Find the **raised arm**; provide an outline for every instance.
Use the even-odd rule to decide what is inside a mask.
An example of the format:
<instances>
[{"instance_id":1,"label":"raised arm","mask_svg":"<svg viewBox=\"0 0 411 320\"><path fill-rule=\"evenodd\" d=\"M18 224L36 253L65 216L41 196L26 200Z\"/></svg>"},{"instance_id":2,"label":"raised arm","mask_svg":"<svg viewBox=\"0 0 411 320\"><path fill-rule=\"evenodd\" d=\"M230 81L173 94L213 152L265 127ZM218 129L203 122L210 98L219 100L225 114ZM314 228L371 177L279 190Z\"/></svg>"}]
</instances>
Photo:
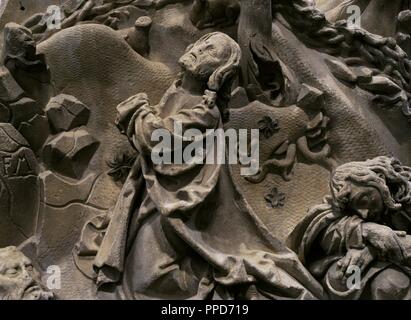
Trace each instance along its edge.
<instances>
[{"instance_id":1,"label":"raised arm","mask_svg":"<svg viewBox=\"0 0 411 320\"><path fill-rule=\"evenodd\" d=\"M122 133L127 135L130 140L137 150L142 153L149 154L159 141L153 141L152 137L154 130L165 130L169 132L171 136L176 136L175 127L176 122L180 127L183 133L189 129L198 129L203 133L208 129L216 129L220 123L220 113L216 105L216 93L207 90L204 95L201 103L190 108L185 108L173 115L163 118L159 116L159 110L155 107L150 106L147 95L143 94L139 94L128 99L117 107L118 115L116 123Z\"/></svg>"}]
</instances>

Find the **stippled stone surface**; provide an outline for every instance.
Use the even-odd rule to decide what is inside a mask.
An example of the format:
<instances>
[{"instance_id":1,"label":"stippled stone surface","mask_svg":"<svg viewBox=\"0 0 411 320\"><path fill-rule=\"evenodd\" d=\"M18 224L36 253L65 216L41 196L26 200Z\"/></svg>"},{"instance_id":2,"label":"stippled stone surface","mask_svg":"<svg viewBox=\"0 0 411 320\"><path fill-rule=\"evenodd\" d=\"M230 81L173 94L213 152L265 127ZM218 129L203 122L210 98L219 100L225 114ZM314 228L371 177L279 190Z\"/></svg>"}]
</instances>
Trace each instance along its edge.
<instances>
[{"instance_id":1,"label":"stippled stone surface","mask_svg":"<svg viewBox=\"0 0 411 320\"><path fill-rule=\"evenodd\" d=\"M0 123L0 213L1 217L0 222L0 229L8 232L0 232L0 246L5 246L14 244L18 244L22 241L33 235L37 225L38 214L40 198L40 191L38 175L39 168L36 157L26 141L14 127L10 124Z\"/></svg>"}]
</instances>

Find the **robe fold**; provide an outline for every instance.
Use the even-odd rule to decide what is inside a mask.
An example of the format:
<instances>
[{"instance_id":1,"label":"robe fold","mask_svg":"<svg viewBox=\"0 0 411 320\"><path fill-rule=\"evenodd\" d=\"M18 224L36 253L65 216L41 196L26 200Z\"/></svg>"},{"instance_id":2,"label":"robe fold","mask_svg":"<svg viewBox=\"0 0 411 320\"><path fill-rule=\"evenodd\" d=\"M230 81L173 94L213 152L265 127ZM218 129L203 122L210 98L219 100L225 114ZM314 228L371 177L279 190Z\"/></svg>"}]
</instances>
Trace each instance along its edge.
<instances>
[{"instance_id":1,"label":"robe fold","mask_svg":"<svg viewBox=\"0 0 411 320\"><path fill-rule=\"evenodd\" d=\"M351 216L336 212L332 205L332 201L331 197L326 197L323 204L315 207L309 211L306 217L300 222L287 239L287 244L292 250L298 254L299 258L317 280L321 282L330 299L358 299L364 297L369 284L378 273L390 268L394 268L403 272L411 278L411 236L400 238L404 259L403 263L398 263L386 260L374 260L361 275L361 281L360 290L354 287L350 289L344 290L337 289L330 283L330 279L337 272L336 265L338 261L344 257L349 249L361 249L365 247L366 243L362 236L362 224L365 222L357 216Z\"/></svg>"},{"instance_id":2,"label":"robe fold","mask_svg":"<svg viewBox=\"0 0 411 320\"><path fill-rule=\"evenodd\" d=\"M115 207L106 217L96 217L85 226L82 237L75 250L74 257L78 267L88 276L95 278L104 298L137 299L201 299L216 298L231 299L236 298L261 299L313 299L324 298L323 289L298 259L297 255L271 234L251 208L233 183L228 166L219 164L154 164L150 156L156 143L150 138L155 129L168 130L174 139L178 139L173 129L176 121L185 130L195 128L200 130L205 140L209 129L223 128L218 106L209 105L202 97L187 95L177 81L168 91L158 106L150 107L144 95L137 95L119 106L118 125L128 137L140 154L124 185Z\"/></svg>"}]
</instances>

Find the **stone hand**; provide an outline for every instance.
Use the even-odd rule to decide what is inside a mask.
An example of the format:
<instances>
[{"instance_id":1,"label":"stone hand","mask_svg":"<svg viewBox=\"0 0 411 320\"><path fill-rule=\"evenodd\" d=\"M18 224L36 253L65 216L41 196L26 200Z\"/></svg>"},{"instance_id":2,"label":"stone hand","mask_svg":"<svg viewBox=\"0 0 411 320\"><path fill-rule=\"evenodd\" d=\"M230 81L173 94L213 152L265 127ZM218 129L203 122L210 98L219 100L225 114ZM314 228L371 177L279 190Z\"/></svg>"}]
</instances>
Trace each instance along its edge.
<instances>
[{"instance_id":1,"label":"stone hand","mask_svg":"<svg viewBox=\"0 0 411 320\"><path fill-rule=\"evenodd\" d=\"M125 134L132 118L136 111L141 108L145 107L149 107L149 99L146 93L140 93L136 95L129 98L117 106L117 117L115 122L117 126L123 134Z\"/></svg>"},{"instance_id":2,"label":"stone hand","mask_svg":"<svg viewBox=\"0 0 411 320\"><path fill-rule=\"evenodd\" d=\"M379 255L383 258L389 259L398 262L402 262L404 259L400 242L399 237L404 237L407 233L400 231L395 231L390 228L386 226L373 223L365 223L363 226L363 236L374 248L378 250Z\"/></svg>"},{"instance_id":3,"label":"stone hand","mask_svg":"<svg viewBox=\"0 0 411 320\"><path fill-rule=\"evenodd\" d=\"M217 98L217 93L213 91L207 90L206 90L204 95L203 98L203 104L207 106L211 109L215 107Z\"/></svg>"},{"instance_id":4,"label":"stone hand","mask_svg":"<svg viewBox=\"0 0 411 320\"><path fill-rule=\"evenodd\" d=\"M367 247L363 249L349 249L344 257L338 261L337 266L340 272L339 279L344 279L349 277L351 273L349 269L350 266L355 266L359 268L363 273L376 256L374 249Z\"/></svg>"}]
</instances>

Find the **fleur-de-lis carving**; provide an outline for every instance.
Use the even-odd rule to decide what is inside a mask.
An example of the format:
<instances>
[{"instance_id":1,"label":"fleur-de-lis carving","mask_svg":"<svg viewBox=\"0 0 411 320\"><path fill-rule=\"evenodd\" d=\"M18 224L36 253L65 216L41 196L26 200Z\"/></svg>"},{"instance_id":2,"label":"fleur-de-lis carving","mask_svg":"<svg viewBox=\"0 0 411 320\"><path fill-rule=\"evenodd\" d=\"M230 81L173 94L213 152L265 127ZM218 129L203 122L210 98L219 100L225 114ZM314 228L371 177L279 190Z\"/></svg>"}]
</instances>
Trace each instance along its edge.
<instances>
[{"instance_id":1,"label":"fleur-de-lis carving","mask_svg":"<svg viewBox=\"0 0 411 320\"><path fill-rule=\"evenodd\" d=\"M268 194L264 195L266 196L264 197L269 207L270 206L272 208L276 208L283 207L285 204L286 195L280 191L279 191L277 187L273 187Z\"/></svg>"},{"instance_id":2,"label":"fleur-de-lis carving","mask_svg":"<svg viewBox=\"0 0 411 320\"><path fill-rule=\"evenodd\" d=\"M274 134L280 130L279 123L277 119L273 119L268 116L266 116L258 122L260 132L265 139L267 139L271 138Z\"/></svg>"}]
</instances>

